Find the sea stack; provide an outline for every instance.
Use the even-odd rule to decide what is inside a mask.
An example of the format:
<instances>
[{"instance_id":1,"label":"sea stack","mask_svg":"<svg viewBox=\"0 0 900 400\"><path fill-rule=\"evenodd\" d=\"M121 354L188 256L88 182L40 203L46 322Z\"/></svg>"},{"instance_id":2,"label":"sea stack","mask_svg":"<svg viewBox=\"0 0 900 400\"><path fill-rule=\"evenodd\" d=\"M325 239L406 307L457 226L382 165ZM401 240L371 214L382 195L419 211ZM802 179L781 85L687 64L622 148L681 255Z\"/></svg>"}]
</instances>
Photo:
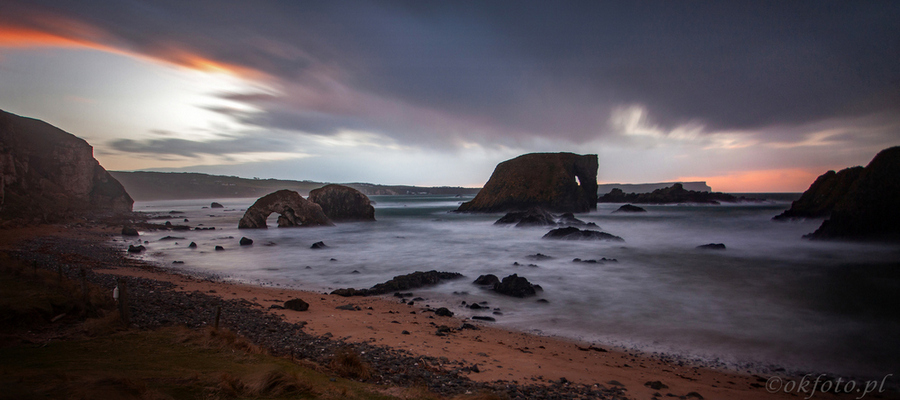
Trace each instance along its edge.
<instances>
[{"instance_id":1,"label":"sea stack","mask_svg":"<svg viewBox=\"0 0 900 400\"><path fill-rule=\"evenodd\" d=\"M303 198L299 193L289 190L280 190L262 197L255 202L245 213L239 222L238 229L244 229L267 228L266 219L273 213L278 213L278 227L298 227L333 226L332 222L326 216L319 205Z\"/></svg>"},{"instance_id":2,"label":"sea stack","mask_svg":"<svg viewBox=\"0 0 900 400\"><path fill-rule=\"evenodd\" d=\"M93 156L93 148L84 140L42 121L0 111L0 220L24 220L45 222L88 213L128 213L132 211L133 201L121 184L106 171Z\"/></svg>"},{"instance_id":3,"label":"sea stack","mask_svg":"<svg viewBox=\"0 0 900 400\"><path fill-rule=\"evenodd\" d=\"M327 217L334 222L375 221L375 211L368 197L361 192L353 188L341 185L334 184L330 184L323 187L310 191L308 199L320 206Z\"/></svg>"},{"instance_id":4,"label":"sea stack","mask_svg":"<svg viewBox=\"0 0 900 400\"><path fill-rule=\"evenodd\" d=\"M463 212L503 212L525 210L536 206L551 212L563 213L568 212L579 213L597 209L597 183L598 159L597 154L583 155L568 153L530 153L499 163L487 183L474 199L461 205L457 210Z\"/></svg>"}]
</instances>

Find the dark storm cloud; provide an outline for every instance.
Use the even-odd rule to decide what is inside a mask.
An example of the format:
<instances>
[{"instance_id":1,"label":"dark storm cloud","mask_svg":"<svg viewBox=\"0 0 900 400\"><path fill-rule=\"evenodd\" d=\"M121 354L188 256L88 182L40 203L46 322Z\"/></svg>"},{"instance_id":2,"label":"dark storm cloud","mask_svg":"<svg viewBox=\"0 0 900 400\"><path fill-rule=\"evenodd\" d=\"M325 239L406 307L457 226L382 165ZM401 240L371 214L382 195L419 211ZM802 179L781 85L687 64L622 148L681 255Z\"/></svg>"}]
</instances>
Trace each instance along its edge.
<instances>
[{"instance_id":1,"label":"dark storm cloud","mask_svg":"<svg viewBox=\"0 0 900 400\"><path fill-rule=\"evenodd\" d=\"M826 119L882 114L896 121L900 111L900 3L889 1L849 2L591 2L356 2L334 1L275 2L175 1L88 3L33 1L3 6L17 18L6 23L27 24L45 30L57 29L45 15L63 16L94 26L110 35L110 44L187 65L191 55L263 72L277 79L285 88L281 96L229 95L232 99L256 105L262 113L235 115L247 124L327 135L345 129L369 130L405 141L448 143L447 134L488 141L537 136L582 142L604 134L611 110L636 103L647 108L653 123L668 129L687 122L705 124L708 130L751 130L776 125L802 125ZM416 118L418 112L441 116Z\"/></svg>"}]
</instances>

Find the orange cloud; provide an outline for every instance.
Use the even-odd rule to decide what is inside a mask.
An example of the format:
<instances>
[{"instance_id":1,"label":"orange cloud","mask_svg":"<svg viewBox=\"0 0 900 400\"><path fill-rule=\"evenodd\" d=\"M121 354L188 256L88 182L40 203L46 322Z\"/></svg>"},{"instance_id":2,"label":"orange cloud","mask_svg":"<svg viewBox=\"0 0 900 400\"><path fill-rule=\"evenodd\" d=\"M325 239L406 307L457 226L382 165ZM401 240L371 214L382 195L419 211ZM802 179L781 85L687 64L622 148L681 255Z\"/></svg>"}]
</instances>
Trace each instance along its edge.
<instances>
[{"instance_id":1,"label":"orange cloud","mask_svg":"<svg viewBox=\"0 0 900 400\"><path fill-rule=\"evenodd\" d=\"M735 172L724 175L678 177L677 181L705 181L714 191L737 193L744 192L804 192L818 176L825 172L825 170L797 169L756 170Z\"/></svg>"},{"instance_id":2,"label":"orange cloud","mask_svg":"<svg viewBox=\"0 0 900 400\"><path fill-rule=\"evenodd\" d=\"M0 48L32 48L39 47L84 48L98 50L158 62L162 62L204 72L226 73L251 78L259 78L265 75L253 69L233 64L216 61L174 46L168 46L167 50L145 53L131 50L108 44L115 42L108 35L96 28L69 19L45 17L48 26L52 26L59 32L51 32L32 28L0 24Z\"/></svg>"}]
</instances>

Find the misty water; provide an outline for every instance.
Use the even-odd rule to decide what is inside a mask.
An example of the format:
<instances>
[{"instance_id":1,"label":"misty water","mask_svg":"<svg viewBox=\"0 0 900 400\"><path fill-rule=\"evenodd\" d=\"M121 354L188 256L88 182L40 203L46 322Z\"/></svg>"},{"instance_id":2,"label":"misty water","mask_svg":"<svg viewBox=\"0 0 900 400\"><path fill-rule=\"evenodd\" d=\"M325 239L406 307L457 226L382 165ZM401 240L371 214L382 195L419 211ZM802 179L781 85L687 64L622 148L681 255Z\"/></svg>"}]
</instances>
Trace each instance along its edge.
<instances>
[{"instance_id":1,"label":"misty water","mask_svg":"<svg viewBox=\"0 0 900 400\"><path fill-rule=\"evenodd\" d=\"M170 268L214 275L227 280L328 292L341 287L367 288L401 274L432 270L459 272L466 278L412 291L432 307L446 306L461 316L483 315L496 317L495 324L512 329L584 340L602 345L671 354L738 369L784 367L790 370L829 372L846 376L877 376L896 372L900 357L900 271L900 246L810 241L800 237L815 230L822 220L780 223L770 219L791 205L788 201L734 204L645 206L647 214L611 213L621 204L600 204L597 211L575 216L599 225L601 230L624 238L626 242L558 241L541 239L550 228L520 228L492 225L502 214L462 214L450 212L467 199L450 196L374 196L377 221L316 228L276 228L272 214L268 230L237 230L237 222L254 199L217 199L226 209L209 209L210 200L136 202L134 210L172 216L171 223L218 228L212 231L141 232L149 251L142 257ZM502 277L515 273L544 288L536 298L507 298L471 284L477 276L490 273ZM503 315L461 307L461 302L486 302ZM696 246L709 243L725 243L726 251L701 251ZM617 259L613 262L577 263L572 259ZM255 240L253 246L238 246L242 235ZM323 240L329 248L313 251L311 244ZM529 258L537 252L553 258ZM159 240L168 235L184 239ZM216 245L224 246L225 251L213 251ZM191 240L200 246L189 250Z\"/></svg>"}]
</instances>

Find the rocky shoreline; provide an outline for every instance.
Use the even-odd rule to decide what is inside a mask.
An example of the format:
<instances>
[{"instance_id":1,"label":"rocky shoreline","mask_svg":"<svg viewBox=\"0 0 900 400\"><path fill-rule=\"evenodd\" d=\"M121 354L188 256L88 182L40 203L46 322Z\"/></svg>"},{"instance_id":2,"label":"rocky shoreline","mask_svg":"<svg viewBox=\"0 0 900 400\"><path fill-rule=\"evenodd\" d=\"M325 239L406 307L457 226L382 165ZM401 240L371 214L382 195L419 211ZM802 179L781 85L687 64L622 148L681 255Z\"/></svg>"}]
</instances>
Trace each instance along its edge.
<instances>
[{"instance_id":1,"label":"rocky shoreline","mask_svg":"<svg viewBox=\"0 0 900 400\"><path fill-rule=\"evenodd\" d=\"M27 262L36 262L39 267L60 272L73 279L80 278L80 270L85 268L87 281L112 291L118 278L127 285L131 325L137 329L153 329L161 327L182 325L193 328L206 327L214 322L217 307L221 309L220 326L231 330L276 355L312 361L320 365L327 365L337 350L350 347L374 368L369 383L404 386L424 386L437 393L450 396L485 390L505 394L513 399L541 398L546 399L617 399L626 397L623 388L613 385L600 384L588 385L570 382L563 378L552 380L547 384L530 384L514 381L476 382L463 375L478 370L477 365L458 360L412 354L408 351L366 343L350 343L344 338L304 333L303 323L290 323L266 311L262 306L246 299L223 299L212 293L178 291L173 283L143 278L94 273L92 267L124 267L135 262L124 257L122 251L97 240L66 238L39 238L22 244L10 255ZM157 268L145 264L143 268Z\"/></svg>"}]
</instances>

